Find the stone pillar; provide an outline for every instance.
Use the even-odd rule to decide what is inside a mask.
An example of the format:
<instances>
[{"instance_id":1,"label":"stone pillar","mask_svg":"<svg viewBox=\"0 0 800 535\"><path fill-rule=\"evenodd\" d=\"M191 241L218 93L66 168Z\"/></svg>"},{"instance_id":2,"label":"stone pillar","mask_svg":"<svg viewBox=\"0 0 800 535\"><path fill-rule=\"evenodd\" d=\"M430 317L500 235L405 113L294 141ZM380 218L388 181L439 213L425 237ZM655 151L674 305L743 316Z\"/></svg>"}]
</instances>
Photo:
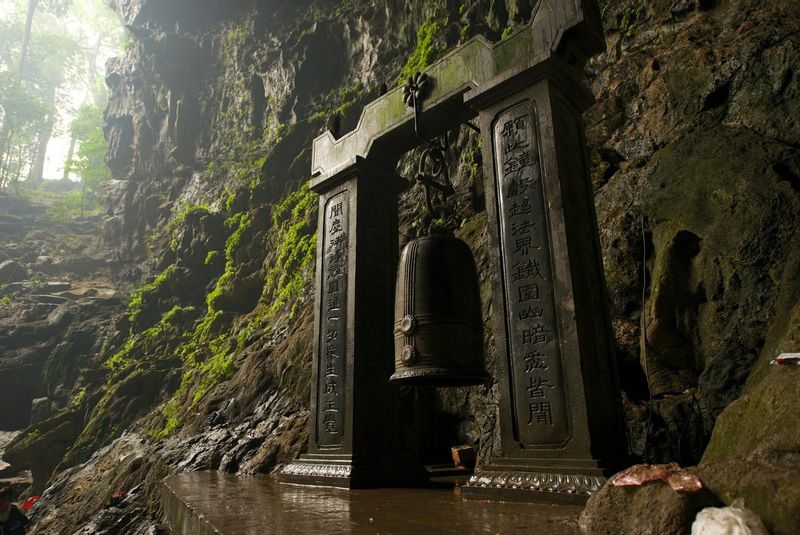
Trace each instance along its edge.
<instances>
[{"instance_id":1,"label":"stone pillar","mask_svg":"<svg viewBox=\"0 0 800 535\"><path fill-rule=\"evenodd\" d=\"M399 483L412 472L405 465L401 467L396 413L397 391L389 387L388 379L393 370L393 305L398 247L397 195L407 184L400 177L362 158L356 158L353 164L321 179L312 180L311 188L320 195L317 248L314 349L309 427L309 451L284 469L278 477L283 481L355 488Z\"/></svg>"},{"instance_id":2,"label":"stone pillar","mask_svg":"<svg viewBox=\"0 0 800 535\"><path fill-rule=\"evenodd\" d=\"M593 102L592 96L555 56L533 68L467 94L467 103L478 109L482 136L491 255L495 345L497 353L496 375L500 389L501 453L479 469L465 488L465 494L561 503L582 502L604 483L604 477L626 453L626 447L598 234L588 167L582 112Z\"/></svg>"}]
</instances>

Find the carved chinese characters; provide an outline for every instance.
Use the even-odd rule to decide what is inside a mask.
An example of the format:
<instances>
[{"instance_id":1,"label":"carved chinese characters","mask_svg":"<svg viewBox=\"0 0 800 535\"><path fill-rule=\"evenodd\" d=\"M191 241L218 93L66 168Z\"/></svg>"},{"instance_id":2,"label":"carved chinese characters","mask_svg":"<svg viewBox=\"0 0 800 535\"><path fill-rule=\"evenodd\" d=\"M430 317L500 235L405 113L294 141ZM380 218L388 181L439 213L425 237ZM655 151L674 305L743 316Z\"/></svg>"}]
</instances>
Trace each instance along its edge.
<instances>
[{"instance_id":1,"label":"carved chinese characters","mask_svg":"<svg viewBox=\"0 0 800 535\"><path fill-rule=\"evenodd\" d=\"M324 214L323 261L322 289L320 317L321 321L319 348L320 347L319 361L317 407L317 440L319 448L332 447L341 445L344 437L347 318L346 296L347 292L348 258L348 195L345 191L333 196L327 201Z\"/></svg>"},{"instance_id":2,"label":"carved chinese characters","mask_svg":"<svg viewBox=\"0 0 800 535\"><path fill-rule=\"evenodd\" d=\"M548 225L539 149L535 125L536 114L530 101L526 100L500 113L493 124L493 140L495 151L497 210L499 227L501 270L504 297L512 405L514 439L524 446L553 446L565 443L569 437L554 291Z\"/></svg>"}]
</instances>

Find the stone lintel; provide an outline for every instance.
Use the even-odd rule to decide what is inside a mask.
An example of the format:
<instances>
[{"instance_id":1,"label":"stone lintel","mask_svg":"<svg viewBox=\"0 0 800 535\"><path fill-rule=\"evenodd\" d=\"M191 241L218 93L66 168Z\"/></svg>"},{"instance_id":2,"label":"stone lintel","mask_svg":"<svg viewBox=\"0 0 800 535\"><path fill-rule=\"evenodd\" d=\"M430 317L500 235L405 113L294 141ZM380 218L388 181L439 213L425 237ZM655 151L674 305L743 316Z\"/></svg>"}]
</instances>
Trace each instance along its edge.
<instances>
[{"instance_id":1,"label":"stone lintel","mask_svg":"<svg viewBox=\"0 0 800 535\"><path fill-rule=\"evenodd\" d=\"M545 80L554 85L577 109L580 114L594 104L595 100L594 96L572 69L564 63L562 59L554 55L545 59L536 65L521 71L504 73L483 86L475 88L465 93L464 100L466 104L477 110L483 109L540 81Z\"/></svg>"},{"instance_id":2,"label":"stone lintel","mask_svg":"<svg viewBox=\"0 0 800 535\"><path fill-rule=\"evenodd\" d=\"M359 187L362 188L382 190L396 195L408 188L411 184L391 170L387 169L385 165L381 165L360 156L356 156L343 162L335 169L325 175L314 177L310 180L310 189L318 194L322 194L351 179L359 179Z\"/></svg>"},{"instance_id":3,"label":"stone lintel","mask_svg":"<svg viewBox=\"0 0 800 535\"><path fill-rule=\"evenodd\" d=\"M538 3L531 24L498 43L491 43L479 35L444 56L425 71L434 83L425 100L422 123L428 125L438 125L442 131L454 128L477 114L472 107L463 104L463 93L472 90L482 91L529 70L555 56L561 57L570 70L579 74L587 58L604 47L598 9L595 0L543 0ZM365 107L354 130L337 139L328 131L314 139L312 154L312 175L322 181L338 172L356 157L379 159L391 165L404 153L420 144L421 140L413 134L413 110L403 103L402 89L397 87ZM430 137L443 132L425 132Z\"/></svg>"}]
</instances>

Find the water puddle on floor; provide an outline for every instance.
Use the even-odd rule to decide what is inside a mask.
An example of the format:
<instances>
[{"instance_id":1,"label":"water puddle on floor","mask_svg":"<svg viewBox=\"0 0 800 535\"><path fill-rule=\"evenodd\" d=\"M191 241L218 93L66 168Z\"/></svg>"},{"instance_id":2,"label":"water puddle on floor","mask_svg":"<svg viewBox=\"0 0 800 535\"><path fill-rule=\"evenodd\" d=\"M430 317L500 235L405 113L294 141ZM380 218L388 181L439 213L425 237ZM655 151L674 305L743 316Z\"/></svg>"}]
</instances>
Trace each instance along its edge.
<instances>
[{"instance_id":1,"label":"water puddle on floor","mask_svg":"<svg viewBox=\"0 0 800 535\"><path fill-rule=\"evenodd\" d=\"M526 503L462 500L458 489L384 489L350 490L279 483L271 476L236 476L214 472L195 472L172 476L165 481L165 508L176 533L185 533L184 529L195 524L202 514L202 522L222 535L289 534L300 533L401 535L410 534L497 534L536 533L550 535L573 535L579 533L576 519L582 508L571 506L555 506Z\"/></svg>"}]
</instances>

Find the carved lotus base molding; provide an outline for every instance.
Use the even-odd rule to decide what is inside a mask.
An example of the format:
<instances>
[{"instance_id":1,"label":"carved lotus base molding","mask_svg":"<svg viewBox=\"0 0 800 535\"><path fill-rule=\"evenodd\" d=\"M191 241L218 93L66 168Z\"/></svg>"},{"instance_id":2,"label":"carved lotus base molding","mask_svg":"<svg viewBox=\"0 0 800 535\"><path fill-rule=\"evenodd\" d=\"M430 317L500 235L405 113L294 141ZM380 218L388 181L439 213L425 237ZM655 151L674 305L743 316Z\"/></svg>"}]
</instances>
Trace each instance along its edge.
<instances>
[{"instance_id":1,"label":"carved lotus base molding","mask_svg":"<svg viewBox=\"0 0 800 535\"><path fill-rule=\"evenodd\" d=\"M582 474L570 474L535 472L519 471L481 471L470 478L467 484L463 487L464 495L468 498L472 496L484 499L493 495L506 499L513 498L516 493L521 500L544 501L570 503L583 503L606 483L606 477Z\"/></svg>"},{"instance_id":2,"label":"carved lotus base molding","mask_svg":"<svg viewBox=\"0 0 800 535\"><path fill-rule=\"evenodd\" d=\"M404 462L391 458L375 458L354 460L339 457L327 459L315 455L303 456L286 466L276 474L279 481L293 483L349 488L367 488L414 484L424 480L426 475L422 466L409 462Z\"/></svg>"},{"instance_id":3,"label":"carved lotus base molding","mask_svg":"<svg viewBox=\"0 0 800 535\"><path fill-rule=\"evenodd\" d=\"M280 471L280 475L308 478L350 478L352 471L352 465L341 465L321 463L300 463L296 462L288 465Z\"/></svg>"}]
</instances>

